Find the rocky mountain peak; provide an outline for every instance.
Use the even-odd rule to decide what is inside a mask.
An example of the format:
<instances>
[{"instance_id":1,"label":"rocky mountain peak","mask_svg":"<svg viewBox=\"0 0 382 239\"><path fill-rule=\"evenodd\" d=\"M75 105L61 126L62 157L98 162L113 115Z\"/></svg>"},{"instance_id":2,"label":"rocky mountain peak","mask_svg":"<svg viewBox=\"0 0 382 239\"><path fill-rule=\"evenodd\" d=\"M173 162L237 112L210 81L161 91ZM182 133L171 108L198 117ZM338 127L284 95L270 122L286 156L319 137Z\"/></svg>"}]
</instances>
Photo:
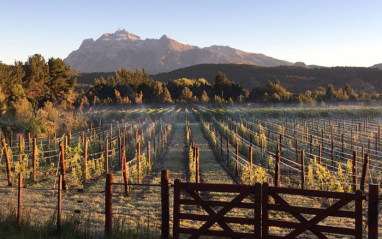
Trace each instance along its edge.
<instances>
[{"instance_id":1,"label":"rocky mountain peak","mask_svg":"<svg viewBox=\"0 0 382 239\"><path fill-rule=\"evenodd\" d=\"M263 66L293 65L292 63L266 56L267 55L245 52L226 46L214 46L202 48L181 43L164 35L158 39L148 39L142 40L141 37L131 33L124 29L119 29L113 33L106 33L101 36L95 41L91 39L84 40L79 49L70 53L64 61L66 62L74 69L86 72L105 72L116 71L121 68L126 68L132 70L139 68L144 68L149 74L153 74L161 72L166 72L185 67L199 64L210 63L216 64L220 63L227 64L249 64Z\"/></svg>"}]
</instances>

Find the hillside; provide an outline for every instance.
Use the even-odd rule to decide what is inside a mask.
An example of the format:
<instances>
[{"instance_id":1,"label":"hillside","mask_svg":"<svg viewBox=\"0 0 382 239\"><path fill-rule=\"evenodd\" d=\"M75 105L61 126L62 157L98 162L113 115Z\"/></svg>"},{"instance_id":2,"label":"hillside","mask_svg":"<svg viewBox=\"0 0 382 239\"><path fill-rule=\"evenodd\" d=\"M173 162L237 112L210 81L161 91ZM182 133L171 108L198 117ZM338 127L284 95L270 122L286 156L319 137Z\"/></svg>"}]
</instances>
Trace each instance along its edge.
<instances>
[{"instance_id":1,"label":"hillside","mask_svg":"<svg viewBox=\"0 0 382 239\"><path fill-rule=\"evenodd\" d=\"M274 81L278 79L287 90L293 92L304 92L307 90L313 90L320 85L326 87L330 82L337 89L345 86L346 82L350 84L357 92L373 93L378 92L382 92L382 70L374 68L356 67L346 67L316 68L312 69L300 67L285 66L273 67L264 67L240 64L202 64L176 70L171 72L158 74L152 76L155 80L162 81L166 81L181 78L205 78L208 82L213 83L216 73L220 71L226 74L230 80L238 82L244 87L250 90L256 87L264 87L268 81Z\"/></svg>"}]
</instances>

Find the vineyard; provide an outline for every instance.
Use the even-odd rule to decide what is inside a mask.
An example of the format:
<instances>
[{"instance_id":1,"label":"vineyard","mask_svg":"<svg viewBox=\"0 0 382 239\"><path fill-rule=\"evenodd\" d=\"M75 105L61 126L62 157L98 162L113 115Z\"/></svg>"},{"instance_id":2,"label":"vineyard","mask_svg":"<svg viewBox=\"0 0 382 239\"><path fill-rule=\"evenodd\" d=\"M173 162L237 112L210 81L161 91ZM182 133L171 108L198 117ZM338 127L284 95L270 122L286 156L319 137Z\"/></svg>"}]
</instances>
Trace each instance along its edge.
<instances>
[{"instance_id":1,"label":"vineyard","mask_svg":"<svg viewBox=\"0 0 382 239\"><path fill-rule=\"evenodd\" d=\"M10 131L2 140L0 170L1 217L15 214L20 225L24 221L55 221L58 214L60 219L73 219L87 238L103 237L105 227L105 193L106 175L114 174L112 203L113 235L125 227L135 231L143 230L144 238L158 238L163 228L163 218L160 198L163 188L161 171L167 168L169 175L169 228L174 228L174 238L182 238L204 226L210 217L218 216L218 208L235 199L234 189L224 190L218 186L201 189L191 183L210 185L240 185L251 192L244 196L240 205L227 212L225 221L210 224L210 233L223 229L234 235L249 236L245 233L258 233L261 229L263 235L270 233L269 238L283 238L293 234L299 223L315 219L317 215L344 199L345 195L352 198L336 213L321 220L314 229L299 233L301 238L354 238L367 238L369 227L368 203L372 194L369 190L369 184L381 185L382 177L382 137L381 133L382 117L380 108L253 108L249 107L233 108L207 108L195 105L191 107L174 106L165 108L150 108L140 107L123 110L100 110L86 113L87 127L72 132L70 125L64 134L58 135L54 132L34 137L28 133L16 134ZM249 210L257 200L259 188L263 198L273 196L266 210L269 222L266 231L253 221L261 216L256 210ZM188 189L186 198L172 196L181 187ZM377 228L382 229L382 217L378 216ZM296 189L306 189L310 193L302 194ZM217 207L211 204L217 201L221 202ZM286 211L287 207L293 208L294 212ZM57 222L57 228L66 226ZM247 185L257 186L249 189Z\"/></svg>"}]
</instances>

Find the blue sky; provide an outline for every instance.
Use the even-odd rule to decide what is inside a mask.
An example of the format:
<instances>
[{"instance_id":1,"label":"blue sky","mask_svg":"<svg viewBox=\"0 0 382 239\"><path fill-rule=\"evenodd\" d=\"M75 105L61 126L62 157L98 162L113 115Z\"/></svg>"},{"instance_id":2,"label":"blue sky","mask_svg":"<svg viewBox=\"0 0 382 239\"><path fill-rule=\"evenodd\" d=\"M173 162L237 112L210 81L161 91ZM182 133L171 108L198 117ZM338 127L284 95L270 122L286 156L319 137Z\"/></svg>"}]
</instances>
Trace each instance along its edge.
<instances>
[{"instance_id":1,"label":"blue sky","mask_svg":"<svg viewBox=\"0 0 382 239\"><path fill-rule=\"evenodd\" d=\"M323 0L317 1L313 0L231 1L226 0L160 1L125 1L69 0L65 1L45 0L22 1L15 0L2 2L0 10L0 61L11 64L16 60L26 61L29 55L40 53L46 58L55 57L65 58L71 51L78 49L83 40L89 38L97 39L104 33L115 32L119 27L144 38L160 38L163 34L182 43L203 47L213 45L226 45L249 52L262 53L276 58L293 62L302 61L306 63L327 66L370 66L377 63L382 63L382 1L360 0Z\"/></svg>"}]
</instances>

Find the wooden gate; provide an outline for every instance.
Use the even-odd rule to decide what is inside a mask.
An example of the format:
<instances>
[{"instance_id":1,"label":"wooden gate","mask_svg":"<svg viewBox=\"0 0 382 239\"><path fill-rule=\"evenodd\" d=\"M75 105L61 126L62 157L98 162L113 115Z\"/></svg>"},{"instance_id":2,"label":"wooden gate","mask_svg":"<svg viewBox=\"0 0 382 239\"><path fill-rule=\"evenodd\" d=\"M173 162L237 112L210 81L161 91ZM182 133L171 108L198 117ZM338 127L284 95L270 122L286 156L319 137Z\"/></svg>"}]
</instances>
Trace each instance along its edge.
<instances>
[{"instance_id":1,"label":"wooden gate","mask_svg":"<svg viewBox=\"0 0 382 239\"><path fill-rule=\"evenodd\" d=\"M318 238L323 239L328 237L322 233L327 233L353 236L357 239L362 239L362 205L365 197L359 189L355 194L347 193L307 190L273 187L269 187L267 183L264 183L262 193L262 238L295 238L305 232L310 231L311 235L308 238ZM298 197L313 198L328 198L333 203L326 208L311 208L292 205L284 198L288 197L298 201ZM329 217L343 218L347 218L354 221L354 228L350 228L335 226L321 225L318 224ZM293 216L293 220L269 220L270 210L276 214L287 213ZM284 228L289 228L285 235L273 235L269 233L269 227ZM354 202L355 203L344 210L344 207ZM355 210L348 210L353 208ZM281 193L284 197L280 196Z\"/></svg>"},{"instance_id":2,"label":"wooden gate","mask_svg":"<svg viewBox=\"0 0 382 239\"><path fill-rule=\"evenodd\" d=\"M177 178L174 184L174 203L173 226L173 237L178 239L180 234L189 234L191 238L198 238L203 235L236 238L261 238L261 184L249 185L210 184L183 183ZM229 201L219 201L208 199L209 192L217 192L233 194L233 199ZM253 217L249 218L245 217L230 216L226 215L235 208L245 208L249 210L253 210ZM249 225L254 228L249 232L234 231L229 224L234 224ZM201 208L209 215L197 214L192 214L190 209L187 210L191 213L181 212L183 207L196 207ZM199 228L181 227L181 220L192 220L194 225L202 224ZM217 224L223 230L211 229L212 226ZM247 198L251 198L249 202L242 202Z\"/></svg>"}]
</instances>

